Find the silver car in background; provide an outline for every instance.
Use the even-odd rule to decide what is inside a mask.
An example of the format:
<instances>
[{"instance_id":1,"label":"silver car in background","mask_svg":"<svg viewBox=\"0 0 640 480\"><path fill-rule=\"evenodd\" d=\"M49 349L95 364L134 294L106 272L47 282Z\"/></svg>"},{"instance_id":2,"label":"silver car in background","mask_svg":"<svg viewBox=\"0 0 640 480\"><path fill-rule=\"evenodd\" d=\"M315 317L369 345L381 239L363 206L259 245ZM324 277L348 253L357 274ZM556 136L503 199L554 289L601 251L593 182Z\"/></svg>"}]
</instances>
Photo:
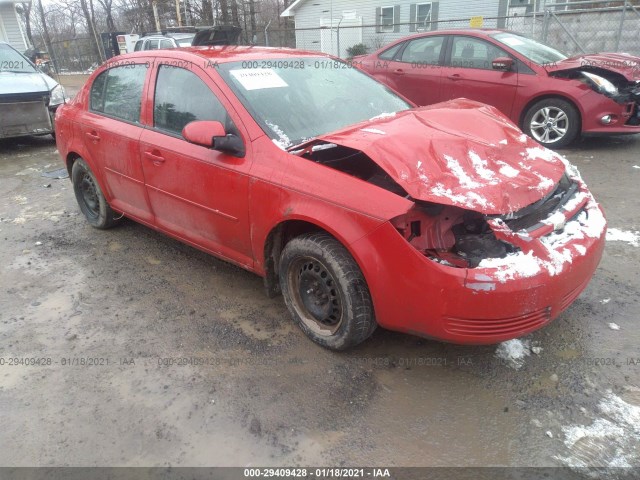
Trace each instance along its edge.
<instances>
[{"instance_id":1,"label":"silver car in background","mask_svg":"<svg viewBox=\"0 0 640 480\"><path fill-rule=\"evenodd\" d=\"M7 43L0 42L0 138L17 137L31 135L38 135L55 134L54 118L56 108L65 102L65 93L63 87L50 77L39 70L33 63Z\"/></svg>"}]
</instances>

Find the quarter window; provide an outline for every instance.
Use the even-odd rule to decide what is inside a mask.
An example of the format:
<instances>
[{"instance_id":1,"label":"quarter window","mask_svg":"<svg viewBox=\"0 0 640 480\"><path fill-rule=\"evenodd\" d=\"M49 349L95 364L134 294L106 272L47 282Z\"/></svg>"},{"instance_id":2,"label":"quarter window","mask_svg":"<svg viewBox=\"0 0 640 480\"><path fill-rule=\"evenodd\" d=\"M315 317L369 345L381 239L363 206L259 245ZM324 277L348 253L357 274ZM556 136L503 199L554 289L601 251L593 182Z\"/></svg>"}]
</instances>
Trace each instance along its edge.
<instances>
[{"instance_id":1,"label":"quarter window","mask_svg":"<svg viewBox=\"0 0 640 480\"><path fill-rule=\"evenodd\" d=\"M142 92L147 69L145 65L137 64L135 65L126 65L109 69L99 75L93 82L90 93L90 110L118 118L126 121L139 123L140 116Z\"/></svg>"},{"instance_id":2,"label":"quarter window","mask_svg":"<svg viewBox=\"0 0 640 480\"><path fill-rule=\"evenodd\" d=\"M234 128L225 109L218 99L205 83L194 73L182 68L165 65L160 65L156 84L154 106L154 127L173 133L181 134L182 130L188 123L198 120L206 120L219 121L224 125L227 132L233 132Z\"/></svg>"},{"instance_id":3,"label":"quarter window","mask_svg":"<svg viewBox=\"0 0 640 480\"><path fill-rule=\"evenodd\" d=\"M379 55L379 58L385 60L392 60L401 47L405 44L404 43L400 43L388 49Z\"/></svg>"}]
</instances>

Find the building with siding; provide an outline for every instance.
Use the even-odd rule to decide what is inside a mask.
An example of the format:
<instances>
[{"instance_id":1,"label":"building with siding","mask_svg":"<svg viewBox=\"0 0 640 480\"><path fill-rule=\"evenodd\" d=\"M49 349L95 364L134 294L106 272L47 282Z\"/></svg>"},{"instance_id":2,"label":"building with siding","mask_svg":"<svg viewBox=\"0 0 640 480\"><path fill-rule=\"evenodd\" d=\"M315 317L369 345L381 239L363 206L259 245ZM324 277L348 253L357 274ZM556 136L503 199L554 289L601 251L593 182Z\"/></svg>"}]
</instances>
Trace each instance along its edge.
<instances>
[{"instance_id":1,"label":"building with siding","mask_svg":"<svg viewBox=\"0 0 640 480\"><path fill-rule=\"evenodd\" d=\"M16 0L0 0L0 40L8 43L21 52L24 52L28 47L28 45L24 34L16 11L15 6L20 1Z\"/></svg>"},{"instance_id":2,"label":"building with siding","mask_svg":"<svg viewBox=\"0 0 640 480\"><path fill-rule=\"evenodd\" d=\"M296 32L296 48L321 51L343 57L347 56L346 48L362 42L372 51L390 42L415 32L448 28L460 28L469 27L469 18L475 16L484 17L484 27L504 27L504 17L508 14L509 0L448 0L428 1L412 0L408 1L372 0L296 0L280 15L284 17L294 17Z\"/></svg>"}]
</instances>

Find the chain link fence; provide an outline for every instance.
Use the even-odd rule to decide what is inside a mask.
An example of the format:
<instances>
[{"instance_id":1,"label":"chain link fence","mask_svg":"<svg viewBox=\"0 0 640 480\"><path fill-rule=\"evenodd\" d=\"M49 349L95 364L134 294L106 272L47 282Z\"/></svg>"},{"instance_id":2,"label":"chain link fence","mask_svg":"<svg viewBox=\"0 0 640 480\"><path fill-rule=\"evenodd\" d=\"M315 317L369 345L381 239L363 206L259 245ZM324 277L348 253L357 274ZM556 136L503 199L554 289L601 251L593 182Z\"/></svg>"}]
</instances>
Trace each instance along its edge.
<instances>
[{"instance_id":1,"label":"chain link fence","mask_svg":"<svg viewBox=\"0 0 640 480\"><path fill-rule=\"evenodd\" d=\"M540 0L541 10L536 12L528 7L510 8L508 16L483 18L482 26L486 28L503 28L517 32L551 45L569 55L602 52L624 52L640 56L640 0L550 2ZM395 40L422 31L435 31L470 28L473 24L471 17L422 23L397 23L381 25L365 24L359 19L335 19L332 24L300 29L291 28L283 29L269 28L269 24L258 28L252 38L254 45L295 48L328 53L345 58L374 51ZM60 73L73 73L86 72L101 62L90 39L86 37L53 42L52 60Z\"/></svg>"},{"instance_id":2,"label":"chain link fence","mask_svg":"<svg viewBox=\"0 0 640 480\"><path fill-rule=\"evenodd\" d=\"M514 31L548 44L570 55L601 52L624 52L640 56L640 2L625 1L603 1L545 2L542 10L538 12L512 8L509 16L482 18L482 28L502 28ZM409 23L398 23L383 25L363 24L357 20L344 21L336 19L333 25L291 30L266 30L258 38L258 44L263 45L294 48L323 52L347 58L355 54L370 53L395 40L422 31L427 31L471 28L472 18L457 19L436 21L423 24Z\"/></svg>"}]
</instances>

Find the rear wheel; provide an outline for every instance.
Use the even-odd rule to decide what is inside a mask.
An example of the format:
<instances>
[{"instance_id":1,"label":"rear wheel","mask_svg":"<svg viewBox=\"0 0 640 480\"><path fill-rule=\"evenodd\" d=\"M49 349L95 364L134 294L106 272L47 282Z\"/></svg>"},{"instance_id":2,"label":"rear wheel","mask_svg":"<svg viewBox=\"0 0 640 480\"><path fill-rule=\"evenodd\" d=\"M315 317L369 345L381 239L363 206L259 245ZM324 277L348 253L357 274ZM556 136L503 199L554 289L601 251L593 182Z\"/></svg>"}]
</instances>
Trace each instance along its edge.
<instances>
[{"instance_id":1,"label":"rear wheel","mask_svg":"<svg viewBox=\"0 0 640 480\"><path fill-rule=\"evenodd\" d=\"M376 325L371 297L363 275L356 262L343 245L326 233L311 233L294 238L285 246L280 259L280 282L285 302L293 318L308 337L321 346L335 350L344 350L365 341L375 331Z\"/></svg>"},{"instance_id":2,"label":"rear wheel","mask_svg":"<svg viewBox=\"0 0 640 480\"><path fill-rule=\"evenodd\" d=\"M541 100L530 107L524 118L523 125L523 129L526 133L545 147L554 148L560 148L568 145L577 138L580 132L580 116L575 107L568 102L559 98L551 98Z\"/></svg>"},{"instance_id":3,"label":"rear wheel","mask_svg":"<svg viewBox=\"0 0 640 480\"><path fill-rule=\"evenodd\" d=\"M75 196L81 210L90 224L94 227L100 229L106 229L114 226L120 221L118 217L108 204L92 171L83 159L77 159L74 163L72 169L72 180Z\"/></svg>"}]
</instances>

